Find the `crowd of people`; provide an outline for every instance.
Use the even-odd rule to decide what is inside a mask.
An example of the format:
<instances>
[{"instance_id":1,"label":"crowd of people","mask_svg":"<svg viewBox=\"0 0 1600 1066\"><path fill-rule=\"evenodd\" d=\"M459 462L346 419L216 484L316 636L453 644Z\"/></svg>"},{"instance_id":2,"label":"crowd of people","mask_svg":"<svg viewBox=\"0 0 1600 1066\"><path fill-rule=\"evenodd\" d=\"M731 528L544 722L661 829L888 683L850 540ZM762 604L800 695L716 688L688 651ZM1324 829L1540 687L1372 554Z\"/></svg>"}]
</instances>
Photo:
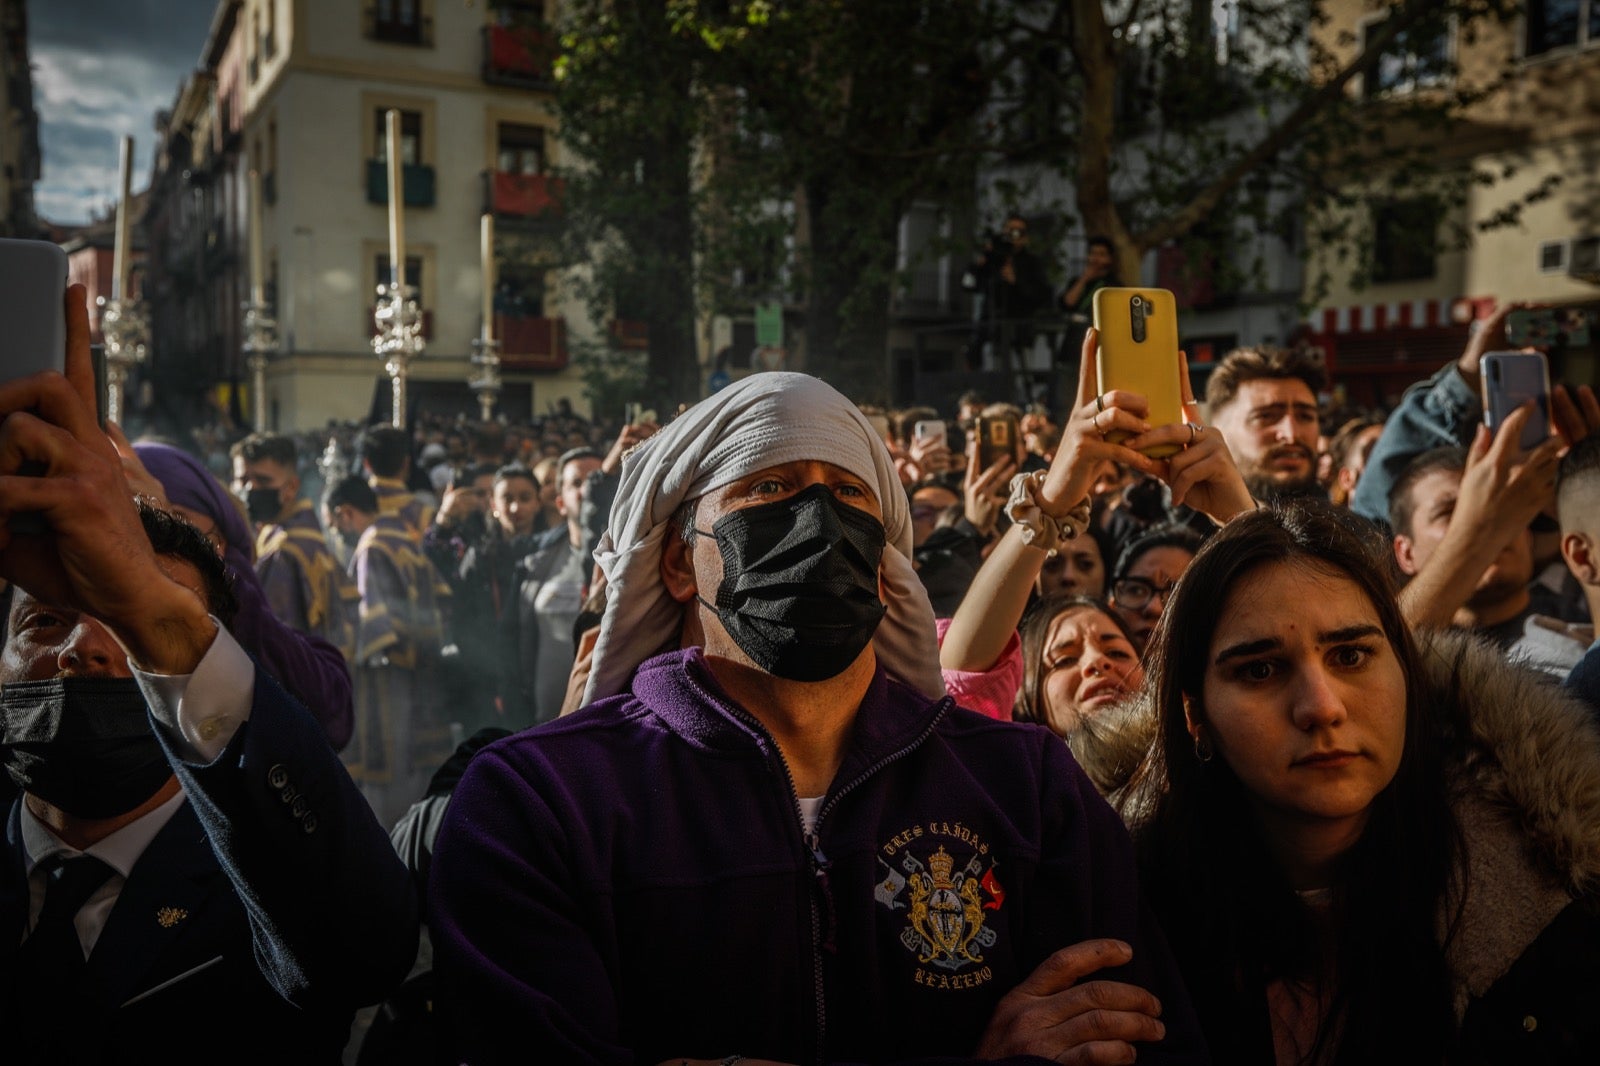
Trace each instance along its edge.
<instances>
[{"instance_id":1,"label":"crowd of people","mask_svg":"<svg viewBox=\"0 0 1600 1066\"><path fill-rule=\"evenodd\" d=\"M1144 395L1096 388L1097 334L1084 331L1077 391L1059 413L965 394L951 408L867 409L801 373L754 373L661 423L595 427L564 410L525 427L431 422L304 439L260 433L231 442L227 463L97 424L82 289L68 293L68 371L0 385L0 575L7 583L1 698L12 864L0 894L16 935L0 939L0 1004L23 1062L164 1061L767 1063L871 1062L1580 1063L1600 1053L1600 713L1600 403L1589 385L1551 391L1549 440L1522 448L1528 405L1490 434L1479 402L1482 357L1506 348L1504 307L1391 412L1330 411L1324 366L1307 352L1264 347L1229 352L1195 391L1180 353L1181 421L1160 425ZM347 1051L356 1010L386 1004Z\"/></svg>"}]
</instances>

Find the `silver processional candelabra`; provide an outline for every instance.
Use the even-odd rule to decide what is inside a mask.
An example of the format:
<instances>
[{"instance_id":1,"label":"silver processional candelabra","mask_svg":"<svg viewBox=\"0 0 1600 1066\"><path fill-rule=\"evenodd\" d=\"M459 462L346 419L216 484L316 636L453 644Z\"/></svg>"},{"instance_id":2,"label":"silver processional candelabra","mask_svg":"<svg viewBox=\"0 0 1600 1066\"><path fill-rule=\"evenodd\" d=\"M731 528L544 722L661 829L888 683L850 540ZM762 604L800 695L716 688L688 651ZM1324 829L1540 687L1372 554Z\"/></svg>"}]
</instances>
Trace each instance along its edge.
<instances>
[{"instance_id":1,"label":"silver processional candelabra","mask_svg":"<svg viewBox=\"0 0 1600 1066\"><path fill-rule=\"evenodd\" d=\"M392 425L397 428L405 427L407 386L410 363L424 353L423 313L416 299L416 287L392 284L381 284L377 287L378 305L375 314L378 331L372 342L375 353L384 361L385 370L391 380L393 400Z\"/></svg>"},{"instance_id":2,"label":"silver processional candelabra","mask_svg":"<svg viewBox=\"0 0 1600 1066\"><path fill-rule=\"evenodd\" d=\"M148 358L149 323L141 301L122 299L107 300L102 296L98 302L101 312L101 329L104 340L107 394L105 398L107 420L122 424L125 414L125 396L127 380L133 367L143 363Z\"/></svg>"},{"instance_id":3,"label":"silver processional candelabra","mask_svg":"<svg viewBox=\"0 0 1600 1066\"><path fill-rule=\"evenodd\" d=\"M502 385L501 372L501 360L499 354L500 342L478 336L472 343L474 351L470 361L478 370L477 374L468 380L469 387L476 393L480 406L482 422L488 422L493 419L494 411Z\"/></svg>"},{"instance_id":4,"label":"silver processional candelabra","mask_svg":"<svg viewBox=\"0 0 1600 1066\"><path fill-rule=\"evenodd\" d=\"M244 336L243 349L251 376L251 391L253 424L256 432L265 432L267 428L266 372L269 363L278 346L277 324L266 303L249 300L242 305L244 312Z\"/></svg>"}]
</instances>

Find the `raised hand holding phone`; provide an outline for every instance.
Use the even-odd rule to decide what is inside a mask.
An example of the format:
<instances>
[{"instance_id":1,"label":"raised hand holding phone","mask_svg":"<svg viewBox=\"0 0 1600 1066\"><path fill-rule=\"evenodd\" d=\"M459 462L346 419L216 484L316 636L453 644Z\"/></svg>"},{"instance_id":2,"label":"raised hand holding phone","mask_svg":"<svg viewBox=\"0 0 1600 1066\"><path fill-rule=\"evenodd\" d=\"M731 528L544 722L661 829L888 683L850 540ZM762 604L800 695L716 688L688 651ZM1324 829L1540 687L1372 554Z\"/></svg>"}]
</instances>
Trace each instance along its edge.
<instances>
[{"instance_id":1,"label":"raised hand holding phone","mask_svg":"<svg viewBox=\"0 0 1600 1066\"><path fill-rule=\"evenodd\" d=\"M1527 419L1520 423L1519 447L1524 452L1531 452L1551 436L1550 390L1547 359L1543 353L1534 351L1494 351L1483 355L1480 369L1484 421L1491 433L1497 433L1516 410L1531 405Z\"/></svg>"},{"instance_id":2,"label":"raised hand holding phone","mask_svg":"<svg viewBox=\"0 0 1600 1066\"><path fill-rule=\"evenodd\" d=\"M1114 391L1141 395L1146 401L1145 419L1155 427L1183 422L1175 296L1165 289L1103 288L1093 294L1094 324L1098 337L1096 367L1098 392L1103 395ZM1155 444L1139 449L1151 457L1162 458L1176 454L1180 444ZM1106 438L1118 444L1130 436L1114 431Z\"/></svg>"}]
</instances>

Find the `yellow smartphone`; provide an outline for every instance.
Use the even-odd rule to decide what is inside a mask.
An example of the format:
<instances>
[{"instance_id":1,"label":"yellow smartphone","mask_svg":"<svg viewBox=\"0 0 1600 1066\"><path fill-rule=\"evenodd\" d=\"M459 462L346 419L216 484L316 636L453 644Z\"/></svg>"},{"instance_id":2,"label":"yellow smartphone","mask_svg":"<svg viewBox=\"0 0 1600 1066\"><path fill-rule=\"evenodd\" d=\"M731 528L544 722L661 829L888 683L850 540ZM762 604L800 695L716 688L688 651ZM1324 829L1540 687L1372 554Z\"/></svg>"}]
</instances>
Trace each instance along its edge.
<instances>
[{"instance_id":1,"label":"yellow smartphone","mask_svg":"<svg viewBox=\"0 0 1600 1066\"><path fill-rule=\"evenodd\" d=\"M1100 394L1116 389L1141 394L1150 402L1147 420L1152 427L1183 422L1175 298L1171 292L1163 289L1103 288L1095 292L1093 302L1093 321L1098 334L1097 381ZM1144 452L1155 459L1170 456L1181 449L1176 445L1152 447ZM1128 439L1129 434L1113 432L1106 437L1115 443Z\"/></svg>"}]
</instances>

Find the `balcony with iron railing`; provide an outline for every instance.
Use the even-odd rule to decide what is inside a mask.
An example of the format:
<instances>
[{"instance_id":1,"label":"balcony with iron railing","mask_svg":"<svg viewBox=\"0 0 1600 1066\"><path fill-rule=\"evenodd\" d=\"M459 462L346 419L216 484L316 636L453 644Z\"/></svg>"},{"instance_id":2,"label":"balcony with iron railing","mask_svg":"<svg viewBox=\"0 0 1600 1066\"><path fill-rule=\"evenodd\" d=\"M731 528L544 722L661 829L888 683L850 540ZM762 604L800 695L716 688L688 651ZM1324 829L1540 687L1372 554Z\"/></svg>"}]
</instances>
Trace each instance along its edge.
<instances>
[{"instance_id":1,"label":"balcony with iron railing","mask_svg":"<svg viewBox=\"0 0 1600 1066\"><path fill-rule=\"evenodd\" d=\"M500 343L501 369L512 371L557 371L567 367L569 360L564 319L518 314L496 313L495 330Z\"/></svg>"},{"instance_id":2,"label":"balcony with iron railing","mask_svg":"<svg viewBox=\"0 0 1600 1066\"><path fill-rule=\"evenodd\" d=\"M482 28L482 78L489 85L549 90L554 88L554 64L558 42L555 34L546 27L531 25L491 25Z\"/></svg>"},{"instance_id":3,"label":"balcony with iron railing","mask_svg":"<svg viewBox=\"0 0 1600 1066\"><path fill-rule=\"evenodd\" d=\"M402 194L405 207L432 207L436 199L436 182L435 171L432 166L408 163L402 165ZM388 205L388 188L387 165L386 160L376 159L367 161L366 183L368 203L378 205Z\"/></svg>"},{"instance_id":4,"label":"balcony with iron railing","mask_svg":"<svg viewBox=\"0 0 1600 1066\"><path fill-rule=\"evenodd\" d=\"M563 180L544 174L531 174L496 171L483 171L484 198L482 210L500 217L538 221L552 221L560 216L564 184Z\"/></svg>"},{"instance_id":5,"label":"balcony with iron railing","mask_svg":"<svg viewBox=\"0 0 1600 1066\"><path fill-rule=\"evenodd\" d=\"M363 12L363 34L369 39L384 43L429 47L433 45L434 29L432 17L413 10L408 13L400 11L398 5L367 0Z\"/></svg>"}]
</instances>

